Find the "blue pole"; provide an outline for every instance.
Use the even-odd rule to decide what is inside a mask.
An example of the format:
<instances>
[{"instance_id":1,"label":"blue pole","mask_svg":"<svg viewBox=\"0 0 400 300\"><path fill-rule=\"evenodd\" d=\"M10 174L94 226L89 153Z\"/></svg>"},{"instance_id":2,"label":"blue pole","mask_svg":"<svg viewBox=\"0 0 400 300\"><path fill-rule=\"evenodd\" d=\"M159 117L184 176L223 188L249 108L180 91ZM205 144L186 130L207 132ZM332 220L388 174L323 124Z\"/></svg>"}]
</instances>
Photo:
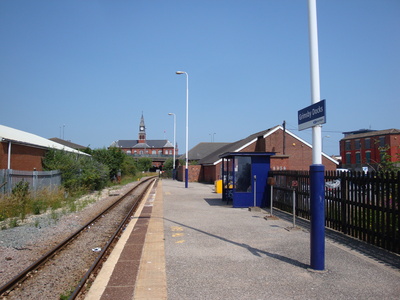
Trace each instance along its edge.
<instances>
[{"instance_id":1,"label":"blue pole","mask_svg":"<svg viewBox=\"0 0 400 300\"><path fill-rule=\"evenodd\" d=\"M310 190L311 212L311 230L310 245L311 269L319 271L323 271L325 268L325 198L324 183L324 165L320 164L314 164L310 166Z\"/></svg>"}]
</instances>

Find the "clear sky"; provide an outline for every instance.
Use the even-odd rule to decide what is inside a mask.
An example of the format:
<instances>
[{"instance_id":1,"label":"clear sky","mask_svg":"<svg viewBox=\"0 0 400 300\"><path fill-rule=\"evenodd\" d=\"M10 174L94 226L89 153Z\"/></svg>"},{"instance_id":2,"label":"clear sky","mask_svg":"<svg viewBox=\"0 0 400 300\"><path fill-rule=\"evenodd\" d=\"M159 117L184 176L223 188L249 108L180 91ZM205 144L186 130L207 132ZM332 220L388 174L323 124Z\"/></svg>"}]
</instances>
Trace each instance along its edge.
<instances>
[{"instance_id":1,"label":"clear sky","mask_svg":"<svg viewBox=\"0 0 400 300\"><path fill-rule=\"evenodd\" d=\"M175 113L177 118L177 139L180 154L185 152L186 77L174 73L179 70L189 73L189 149L200 142L233 142L254 133L286 122L289 130L311 143L311 129L298 132L297 111L311 104L308 21L308 0L131 0L84 0L55 1L51 0L0 0L0 78L1 124L49 138L58 137L92 148L108 147L116 139L137 139L141 114L144 114L148 139L173 139L173 117L167 113ZM399 127L400 63L400 0L317 0L319 44L321 99L326 99L327 122L322 129L324 150L328 155L339 154L339 140L343 137L342 132L368 128L379 130Z\"/></svg>"}]
</instances>

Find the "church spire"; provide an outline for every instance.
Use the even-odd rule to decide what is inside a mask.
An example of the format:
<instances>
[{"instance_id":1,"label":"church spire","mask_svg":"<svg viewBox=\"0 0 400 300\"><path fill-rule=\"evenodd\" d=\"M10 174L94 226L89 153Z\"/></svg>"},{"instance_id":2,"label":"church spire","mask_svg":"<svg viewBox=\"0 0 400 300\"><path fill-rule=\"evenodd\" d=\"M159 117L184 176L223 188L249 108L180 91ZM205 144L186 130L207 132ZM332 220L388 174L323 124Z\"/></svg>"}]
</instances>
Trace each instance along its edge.
<instances>
[{"instance_id":1,"label":"church spire","mask_svg":"<svg viewBox=\"0 0 400 300\"><path fill-rule=\"evenodd\" d=\"M141 120L139 126L139 143L145 143L146 141L146 134L145 129L146 129L143 115L143 111L142 113Z\"/></svg>"}]
</instances>

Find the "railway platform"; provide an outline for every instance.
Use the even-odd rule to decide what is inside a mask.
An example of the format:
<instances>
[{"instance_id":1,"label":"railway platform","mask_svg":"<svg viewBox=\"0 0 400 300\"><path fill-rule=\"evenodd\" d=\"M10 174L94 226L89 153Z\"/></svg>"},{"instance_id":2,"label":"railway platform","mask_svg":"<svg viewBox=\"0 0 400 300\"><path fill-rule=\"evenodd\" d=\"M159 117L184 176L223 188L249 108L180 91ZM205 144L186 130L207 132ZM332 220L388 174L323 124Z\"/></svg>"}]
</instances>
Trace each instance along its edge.
<instances>
[{"instance_id":1,"label":"railway platform","mask_svg":"<svg viewBox=\"0 0 400 300\"><path fill-rule=\"evenodd\" d=\"M307 222L299 220L295 228L291 222L292 217L276 210L277 218L264 218L269 215L265 210L258 211L232 207L221 200L221 195L214 193L214 186L191 182L186 189L183 182L162 179L152 190L130 223L87 294L86 299L219 299L398 299L400 292L400 256L327 230L325 246L325 271L315 272L309 270L310 236Z\"/></svg>"}]
</instances>

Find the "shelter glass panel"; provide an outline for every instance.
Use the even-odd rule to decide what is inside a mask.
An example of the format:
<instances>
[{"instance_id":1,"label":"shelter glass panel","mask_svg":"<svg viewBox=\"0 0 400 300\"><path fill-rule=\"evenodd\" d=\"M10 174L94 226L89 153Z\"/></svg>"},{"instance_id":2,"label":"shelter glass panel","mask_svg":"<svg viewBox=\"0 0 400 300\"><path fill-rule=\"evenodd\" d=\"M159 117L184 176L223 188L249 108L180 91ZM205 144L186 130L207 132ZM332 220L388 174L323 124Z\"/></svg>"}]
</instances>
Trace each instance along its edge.
<instances>
[{"instance_id":1,"label":"shelter glass panel","mask_svg":"<svg viewBox=\"0 0 400 300\"><path fill-rule=\"evenodd\" d=\"M235 165L236 165L235 171L236 185L235 183L236 192L251 192L251 179L252 175L251 166L251 157L247 157L243 156L245 157L237 157L236 159L237 161Z\"/></svg>"}]
</instances>

